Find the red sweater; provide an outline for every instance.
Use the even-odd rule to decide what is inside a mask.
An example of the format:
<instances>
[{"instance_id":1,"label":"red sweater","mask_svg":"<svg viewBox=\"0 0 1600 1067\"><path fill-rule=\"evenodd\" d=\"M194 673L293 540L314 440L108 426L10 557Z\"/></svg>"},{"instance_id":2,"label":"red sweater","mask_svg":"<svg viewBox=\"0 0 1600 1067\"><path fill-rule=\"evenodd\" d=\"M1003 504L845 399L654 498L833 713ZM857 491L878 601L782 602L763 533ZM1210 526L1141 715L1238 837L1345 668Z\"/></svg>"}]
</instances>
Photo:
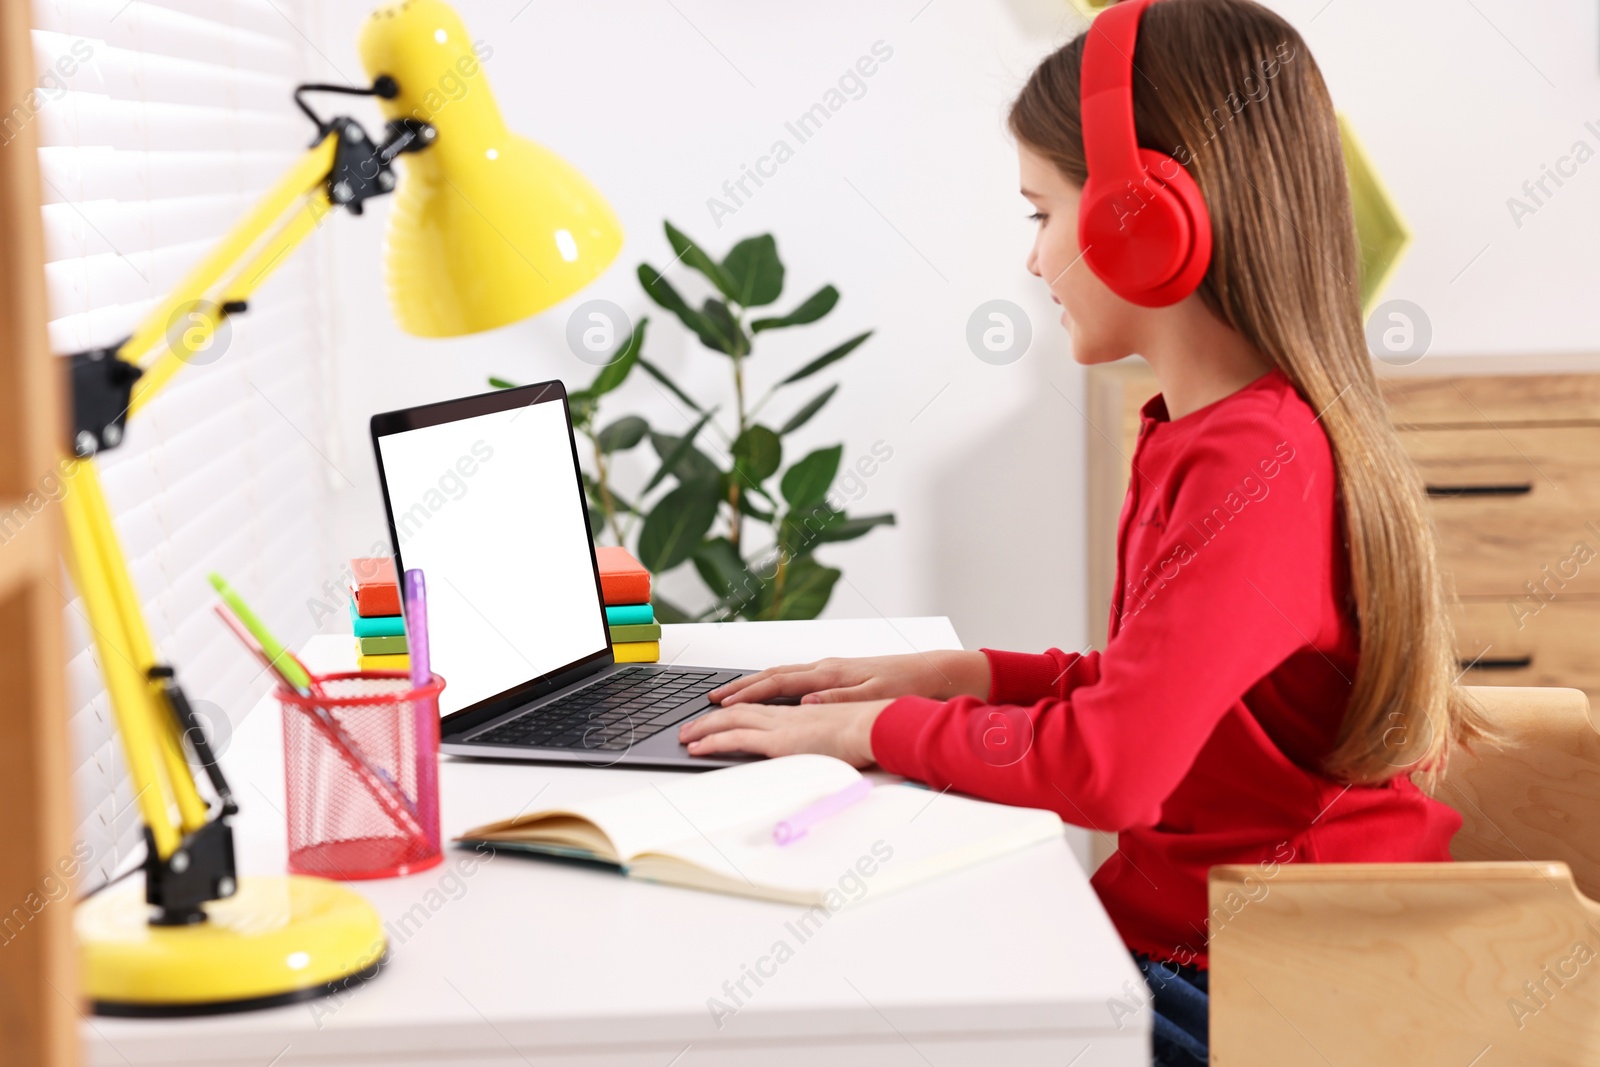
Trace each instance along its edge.
<instances>
[{"instance_id":1,"label":"red sweater","mask_svg":"<svg viewBox=\"0 0 1600 1067\"><path fill-rule=\"evenodd\" d=\"M987 702L902 697L883 709L871 732L875 759L888 771L1005 803L1052 809L1073 824L1118 833L1118 848L1092 880L1126 944L1155 957L1206 965L1206 942L1227 924L1229 908L1208 915L1206 872L1214 864L1259 864L1266 884L1282 862L1444 861L1460 816L1420 792L1403 774L1380 786L1345 786L1320 772L1346 708L1359 652L1330 446L1312 411L1280 371L1271 372L1232 395L1174 421L1159 395L1146 404L1118 535L1118 578L1103 652L1029 654L985 649L993 679Z\"/></svg>"}]
</instances>

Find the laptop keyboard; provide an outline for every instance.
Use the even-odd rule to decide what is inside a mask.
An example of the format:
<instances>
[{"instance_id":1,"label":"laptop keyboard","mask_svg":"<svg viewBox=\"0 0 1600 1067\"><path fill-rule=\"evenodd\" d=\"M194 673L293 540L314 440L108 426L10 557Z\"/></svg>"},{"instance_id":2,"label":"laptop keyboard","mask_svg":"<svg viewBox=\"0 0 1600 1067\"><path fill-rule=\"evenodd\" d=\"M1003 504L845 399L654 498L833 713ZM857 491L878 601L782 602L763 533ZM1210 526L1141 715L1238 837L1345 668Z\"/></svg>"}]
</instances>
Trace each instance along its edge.
<instances>
[{"instance_id":1,"label":"laptop keyboard","mask_svg":"<svg viewBox=\"0 0 1600 1067\"><path fill-rule=\"evenodd\" d=\"M716 672L634 668L618 670L602 681L525 712L471 738L476 743L597 751L621 751L679 722L706 704L705 694L715 687Z\"/></svg>"}]
</instances>

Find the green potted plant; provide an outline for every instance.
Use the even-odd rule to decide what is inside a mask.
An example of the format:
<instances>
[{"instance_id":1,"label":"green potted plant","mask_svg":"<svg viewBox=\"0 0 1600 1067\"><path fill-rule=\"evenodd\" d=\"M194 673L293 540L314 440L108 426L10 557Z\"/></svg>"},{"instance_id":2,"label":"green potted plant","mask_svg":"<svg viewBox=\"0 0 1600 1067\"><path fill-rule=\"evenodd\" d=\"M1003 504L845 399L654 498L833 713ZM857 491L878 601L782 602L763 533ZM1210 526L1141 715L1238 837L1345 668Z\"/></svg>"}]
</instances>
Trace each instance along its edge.
<instances>
[{"instance_id":1,"label":"green potted plant","mask_svg":"<svg viewBox=\"0 0 1600 1067\"><path fill-rule=\"evenodd\" d=\"M792 371L759 397L748 396L745 369L761 333L813 324L834 310L839 291L827 284L784 314L760 315L782 297L785 271L771 234L738 241L719 262L668 222L665 235L678 260L698 273L712 290L696 308L655 267L641 263L637 274L648 296L690 330L705 348L728 361L732 426L717 420L723 405L698 402L641 353L648 319L642 318L589 386L568 393L575 427L589 445L584 479L594 536L627 546L656 575L690 561L713 597L711 606L695 614L655 597L656 618L666 622L718 619L810 619L822 612L841 573L814 557L818 546L862 537L876 527L895 523L891 513L853 517L827 499L841 462L843 444L817 449L785 465L784 440L815 416L840 388L836 382L811 395L774 428L761 418L769 403L852 353L872 335L870 329L839 343ZM677 436L651 428L643 417L630 414L599 426L600 400L624 382L637 365L694 414L691 429ZM610 458L647 442L660 460L652 476L632 494L620 494L611 477ZM511 384L495 377L490 384L503 387Z\"/></svg>"}]
</instances>

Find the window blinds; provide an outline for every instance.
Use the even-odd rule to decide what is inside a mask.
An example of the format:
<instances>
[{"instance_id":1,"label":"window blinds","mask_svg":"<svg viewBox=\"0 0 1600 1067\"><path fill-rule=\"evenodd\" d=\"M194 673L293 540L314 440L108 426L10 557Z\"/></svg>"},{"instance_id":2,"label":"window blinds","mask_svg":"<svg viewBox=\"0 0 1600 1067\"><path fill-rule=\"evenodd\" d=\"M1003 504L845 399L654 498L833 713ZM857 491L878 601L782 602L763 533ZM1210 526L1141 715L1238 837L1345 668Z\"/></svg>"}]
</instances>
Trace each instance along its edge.
<instances>
[{"instance_id":1,"label":"window blinds","mask_svg":"<svg viewBox=\"0 0 1600 1067\"><path fill-rule=\"evenodd\" d=\"M8 141L21 121L34 123L40 145L50 346L60 356L126 338L145 310L169 289L308 145L313 131L291 102L294 84L312 79L303 3L292 0L32 0L39 92L4 119ZM229 325L230 335L181 372L129 426L125 444L97 460L154 643L212 727L225 755L231 729L270 685L211 612L207 571L222 572L291 646L316 630L305 603L330 576L329 491L342 477L325 457L324 352L317 324L325 321L315 242L292 256ZM83 608L64 578L61 585L68 626L77 840L91 849L84 889L123 871L142 854L138 816ZM240 795L241 805L266 803L260 796Z\"/></svg>"}]
</instances>

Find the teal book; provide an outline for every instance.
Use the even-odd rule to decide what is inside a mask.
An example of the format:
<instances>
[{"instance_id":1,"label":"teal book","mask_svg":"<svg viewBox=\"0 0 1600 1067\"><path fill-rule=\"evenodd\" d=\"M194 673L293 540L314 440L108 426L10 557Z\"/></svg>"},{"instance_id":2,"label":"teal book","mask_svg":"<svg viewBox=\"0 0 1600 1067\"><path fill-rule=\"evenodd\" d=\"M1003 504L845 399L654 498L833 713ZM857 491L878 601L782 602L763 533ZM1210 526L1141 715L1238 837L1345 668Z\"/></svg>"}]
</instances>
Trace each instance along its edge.
<instances>
[{"instance_id":1,"label":"teal book","mask_svg":"<svg viewBox=\"0 0 1600 1067\"><path fill-rule=\"evenodd\" d=\"M654 623L652 604L646 603L642 604L608 605L605 610L608 625L612 627Z\"/></svg>"},{"instance_id":2,"label":"teal book","mask_svg":"<svg viewBox=\"0 0 1600 1067\"><path fill-rule=\"evenodd\" d=\"M408 649L405 636L401 634L369 637L357 637L360 654L365 656L401 654L407 653Z\"/></svg>"},{"instance_id":3,"label":"teal book","mask_svg":"<svg viewBox=\"0 0 1600 1067\"><path fill-rule=\"evenodd\" d=\"M652 641L658 641L661 636L661 626L654 622L646 624L622 625L611 625L609 629L610 639L613 644L618 643Z\"/></svg>"},{"instance_id":4,"label":"teal book","mask_svg":"<svg viewBox=\"0 0 1600 1067\"><path fill-rule=\"evenodd\" d=\"M355 602L351 599L349 607L354 634L359 638L400 636L404 635L403 617L399 615L364 617L358 614Z\"/></svg>"}]
</instances>

